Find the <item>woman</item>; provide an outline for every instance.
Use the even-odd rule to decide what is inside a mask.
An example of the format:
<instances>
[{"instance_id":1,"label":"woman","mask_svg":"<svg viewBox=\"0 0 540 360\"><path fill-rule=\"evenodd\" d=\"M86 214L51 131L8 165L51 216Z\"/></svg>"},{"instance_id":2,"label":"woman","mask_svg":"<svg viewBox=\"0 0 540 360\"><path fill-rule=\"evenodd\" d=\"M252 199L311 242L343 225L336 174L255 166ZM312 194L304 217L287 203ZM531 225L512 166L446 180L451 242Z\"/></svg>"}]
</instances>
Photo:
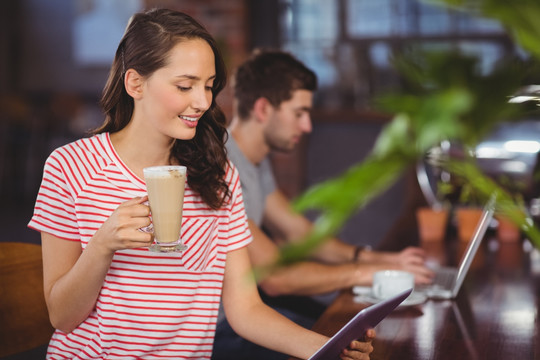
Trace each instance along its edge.
<instances>
[{"instance_id":1,"label":"woman","mask_svg":"<svg viewBox=\"0 0 540 360\"><path fill-rule=\"evenodd\" d=\"M252 238L247 227L237 171L228 163L224 148L225 118L214 99L226 83L225 67L214 40L201 25L185 14L162 9L137 14L132 18L119 45L102 98L106 120L92 137L79 140L55 150L46 161L43 180L29 226L42 233L45 296L51 321L56 330L48 348L48 359L75 359L210 358L221 293L226 314L233 328L241 335L264 346L301 358L307 358L328 339L298 326L274 312L261 302L252 278L246 247ZM187 250L181 253L155 253L147 251L153 240L152 235L139 230L150 224L143 168L157 165L185 165L188 173L185 195L183 227L193 232L186 239ZM343 358L366 359L372 350L370 341L374 335L372 329L366 342L354 341L343 353Z\"/></svg>"}]
</instances>

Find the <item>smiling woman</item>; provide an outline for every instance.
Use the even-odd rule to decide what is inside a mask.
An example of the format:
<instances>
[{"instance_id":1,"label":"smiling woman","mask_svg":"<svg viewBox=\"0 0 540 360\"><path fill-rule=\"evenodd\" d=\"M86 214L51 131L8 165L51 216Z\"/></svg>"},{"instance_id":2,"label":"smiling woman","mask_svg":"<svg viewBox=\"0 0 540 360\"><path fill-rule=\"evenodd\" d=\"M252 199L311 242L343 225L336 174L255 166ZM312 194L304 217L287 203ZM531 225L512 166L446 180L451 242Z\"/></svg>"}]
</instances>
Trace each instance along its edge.
<instances>
[{"instance_id":1,"label":"smiling woman","mask_svg":"<svg viewBox=\"0 0 540 360\"><path fill-rule=\"evenodd\" d=\"M42 236L44 292L50 319L55 329L47 353L48 358L132 359L137 358L210 358L221 297L228 318L235 331L261 345L301 358L307 358L326 342L326 337L296 325L262 303L253 278L246 246L251 242L251 235L247 223L238 172L227 159L224 144L226 137L225 118L215 100L226 81L224 64L214 40L202 26L186 14L164 9L156 9L133 16L117 49L101 103L106 116L104 123L93 135L57 148L48 158L30 227L40 232ZM182 237L188 248L182 252L157 253L148 251L154 236L142 230L151 224L146 184L143 177L144 167L181 164L187 168L182 217ZM343 352L353 359L368 359L374 332L368 332L365 342L353 341Z\"/></svg>"}]
</instances>

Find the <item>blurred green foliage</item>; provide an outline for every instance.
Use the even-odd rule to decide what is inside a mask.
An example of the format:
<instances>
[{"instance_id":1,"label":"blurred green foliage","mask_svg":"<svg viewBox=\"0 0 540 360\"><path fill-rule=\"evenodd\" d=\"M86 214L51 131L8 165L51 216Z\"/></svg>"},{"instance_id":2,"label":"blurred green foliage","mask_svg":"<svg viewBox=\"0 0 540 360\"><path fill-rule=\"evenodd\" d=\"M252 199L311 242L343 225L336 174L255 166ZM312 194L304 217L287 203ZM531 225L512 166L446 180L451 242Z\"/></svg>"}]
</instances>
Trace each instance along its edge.
<instances>
[{"instance_id":1,"label":"blurred green foliage","mask_svg":"<svg viewBox=\"0 0 540 360\"><path fill-rule=\"evenodd\" d=\"M499 0L430 0L442 6L448 6L500 21L517 42L532 55L532 61L525 62L517 59L509 59L499 64L489 73L481 73L478 59L458 52L434 52L411 50L394 59L395 67L406 82L405 90L381 97L377 102L382 110L395 115L391 121L381 132L372 151L364 161L352 167L340 176L312 187L296 200L295 207L298 211L315 210L320 213L313 230L302 242L282 248L280 263L290 263L304 257L327 238L336 234L352 214L390 187L405 171L425 156L428 151L443 140L457 141L471 147L484 138L500 123L519 119L525 112L530 111L532 107L508 103L509 97L518 90L537 68L537 62L540 58L540 48L538 44L540 37L540 0L505 1ZM447 160L443 165L455 176L460 177L485 201L493 193L497 194L496 212L506 215L515 222L536 246L540 248L540 233L511 194L494 181L486 176L470 161Z\"/></svg>"},{"instance_id":2,"label":"blurred green foliage","mask_svg":"<svg viewBox=\"0 0 540 360\"><path fill-rule=\"evenodd\" d=\"M518 44L538 59L540 59L540 48L538 45L538 36L540 33L540 23L538 20L540 3L536 0L428 0L428 2L450 7L476 15L497 20L503 25Z\"/></svg>"}]
</instances>

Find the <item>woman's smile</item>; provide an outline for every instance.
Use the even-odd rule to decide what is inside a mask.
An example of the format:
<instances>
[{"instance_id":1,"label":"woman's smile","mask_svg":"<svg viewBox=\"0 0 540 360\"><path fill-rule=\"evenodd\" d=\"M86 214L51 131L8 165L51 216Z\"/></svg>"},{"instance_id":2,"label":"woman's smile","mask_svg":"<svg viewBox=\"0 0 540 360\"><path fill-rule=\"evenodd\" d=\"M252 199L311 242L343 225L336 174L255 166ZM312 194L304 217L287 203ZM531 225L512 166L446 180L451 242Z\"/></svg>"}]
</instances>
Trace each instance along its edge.
<instances>
[{"instance_id":1,"label":"woman's smile","mask_svg":"<svg viewBox=\"0 0 540 360\"><path fill-rule=\"evenodd\" d=\"M197 126L200 116L188 116L180 115L179 117L183 122L186 125L191 128L195 128Z\"/></svg>"}]
</instances>

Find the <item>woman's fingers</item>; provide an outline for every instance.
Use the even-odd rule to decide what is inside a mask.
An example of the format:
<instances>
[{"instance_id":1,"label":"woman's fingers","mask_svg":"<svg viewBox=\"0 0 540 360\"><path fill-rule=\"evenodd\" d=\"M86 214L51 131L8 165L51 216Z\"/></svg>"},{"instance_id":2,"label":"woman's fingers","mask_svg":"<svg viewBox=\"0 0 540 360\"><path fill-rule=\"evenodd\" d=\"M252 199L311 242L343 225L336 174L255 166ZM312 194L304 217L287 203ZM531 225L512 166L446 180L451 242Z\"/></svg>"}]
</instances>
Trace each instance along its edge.
<instances>
[{"instance_id":1,"label":"woman's fingers","mask_svg":"<svg viewBox=\"0 0 540 360\"><path fill-rule=\"evenodd\" d=\"M352 341L346 349L344 349L341 355L341 359L345 360L348 359L353 359L360 360L369 359L371 352L373 352L372 340L375 338L376 334L374 329L368 329L364 335L362 339Z\"/></svg>"}]
</instances>

